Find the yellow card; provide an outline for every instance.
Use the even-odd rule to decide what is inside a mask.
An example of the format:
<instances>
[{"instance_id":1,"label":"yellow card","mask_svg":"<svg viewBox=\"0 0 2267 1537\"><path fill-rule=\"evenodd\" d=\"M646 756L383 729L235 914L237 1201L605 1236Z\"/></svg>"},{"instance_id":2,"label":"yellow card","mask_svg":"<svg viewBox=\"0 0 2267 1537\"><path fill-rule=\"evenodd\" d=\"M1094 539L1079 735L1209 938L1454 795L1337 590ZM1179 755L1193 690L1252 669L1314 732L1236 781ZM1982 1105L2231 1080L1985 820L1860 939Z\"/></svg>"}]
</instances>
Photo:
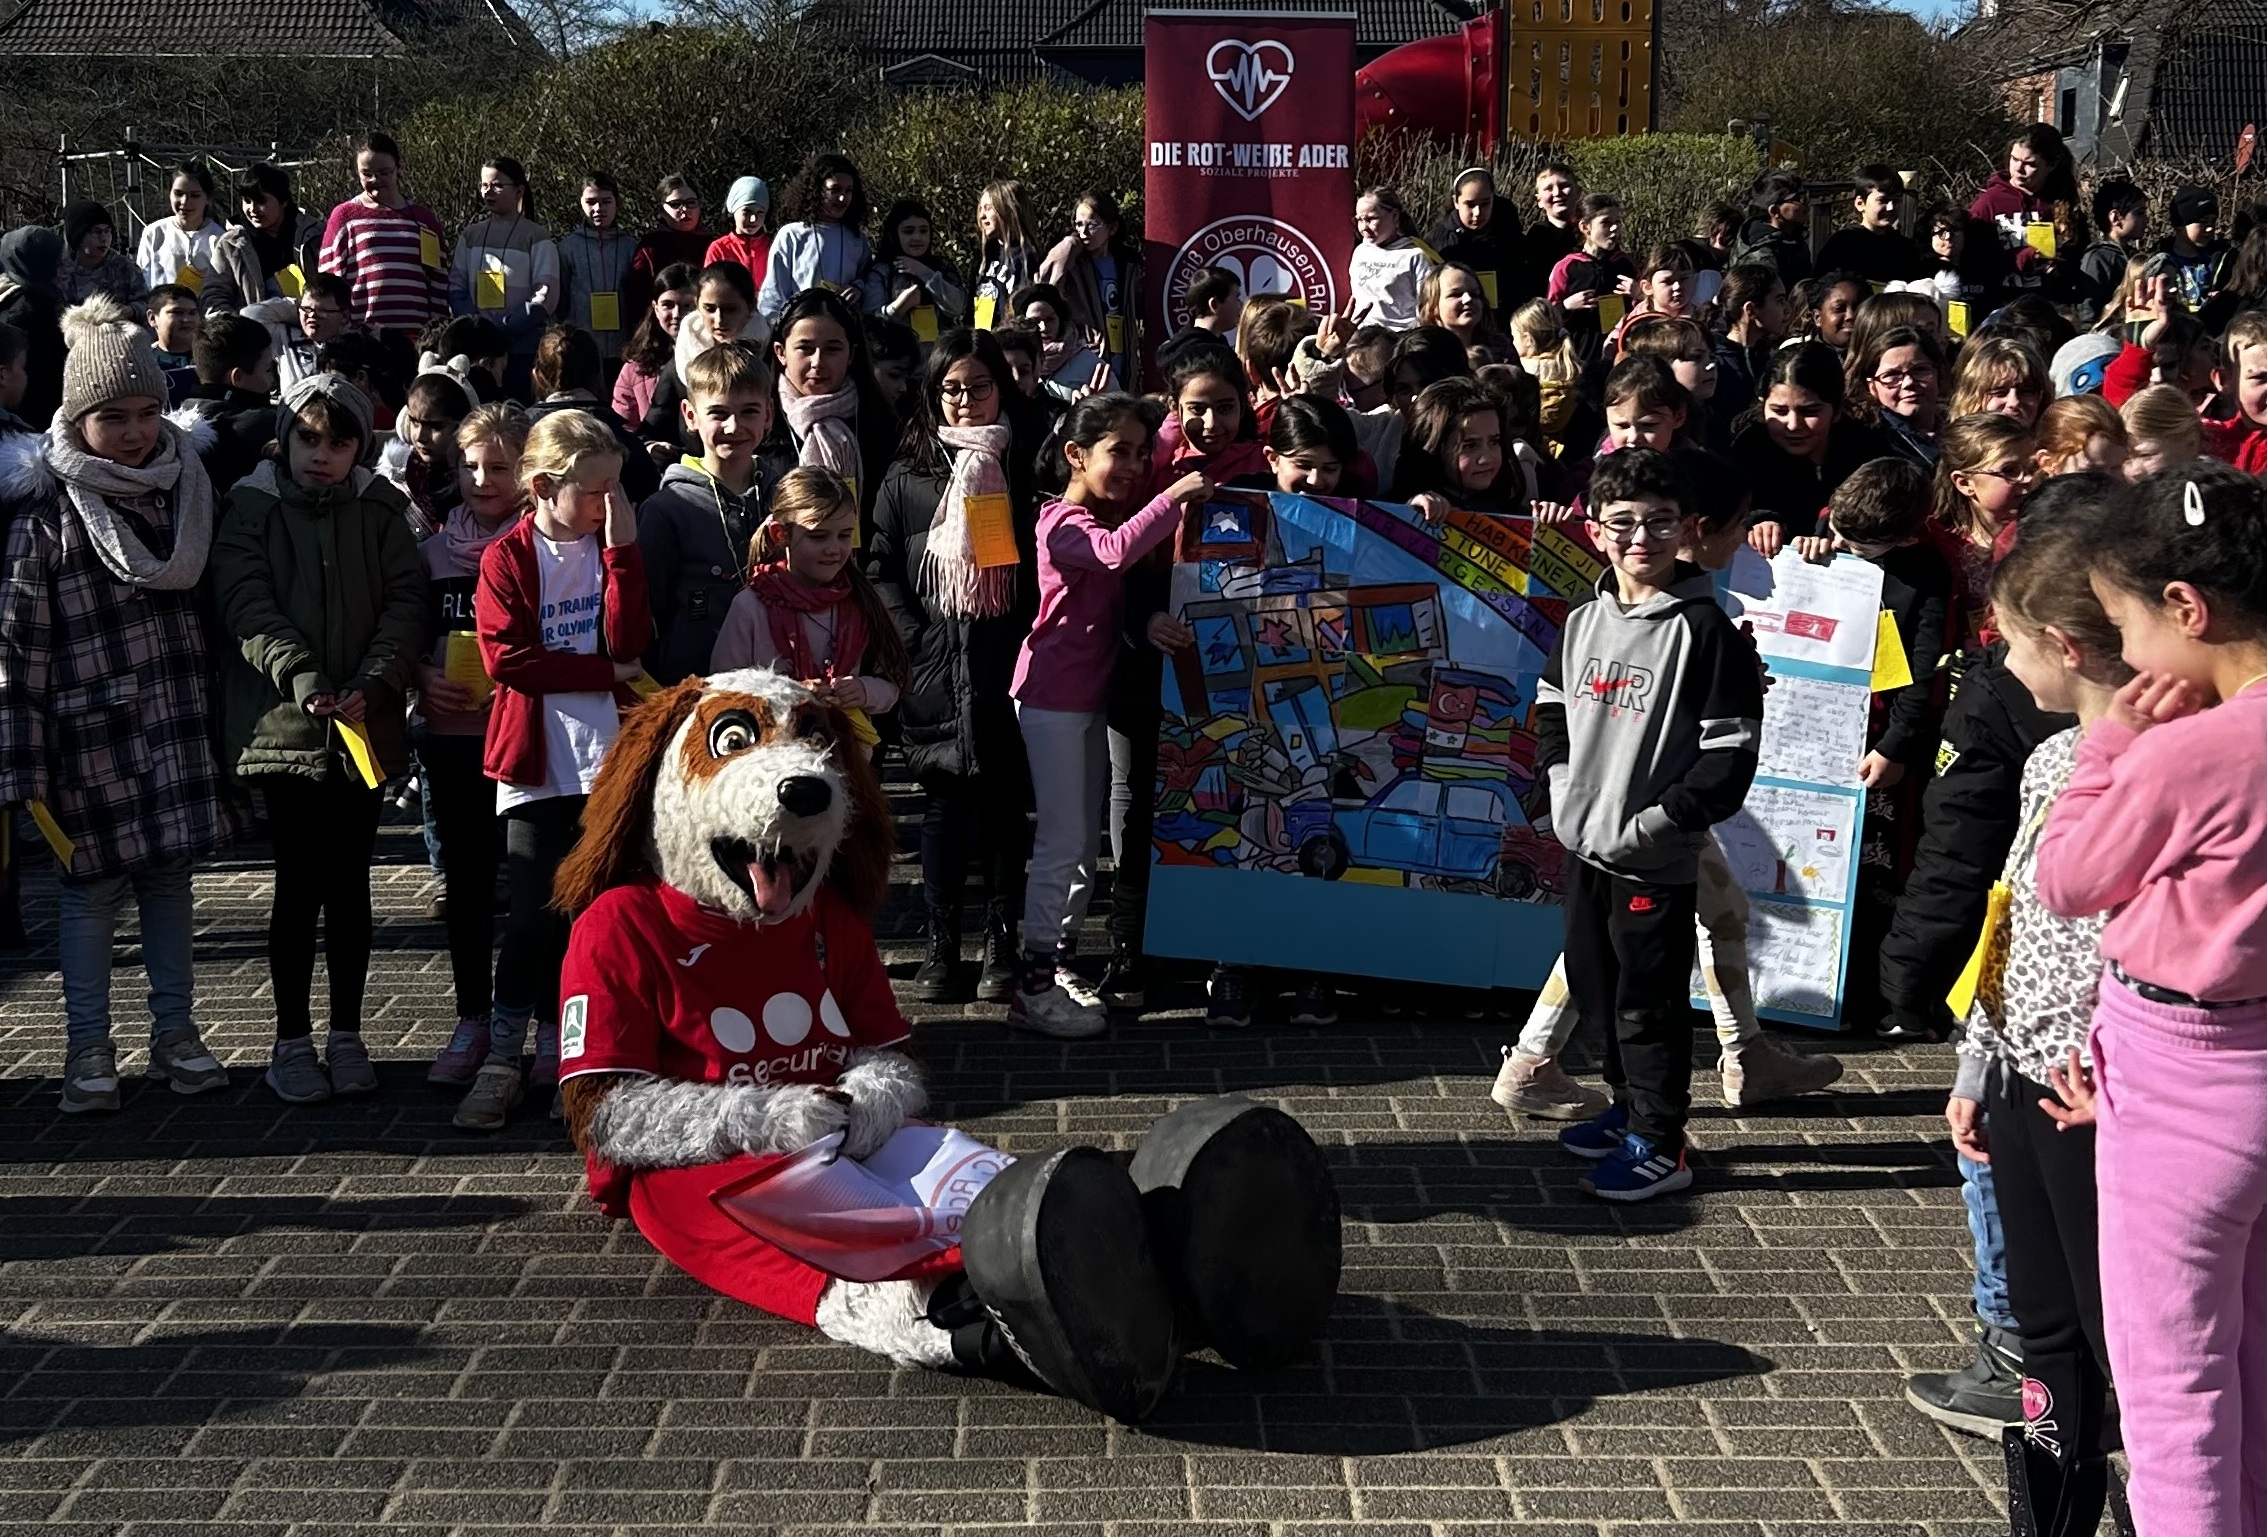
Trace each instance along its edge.
<instances>
[{"instance_id":1,"label":"yellow card","mask_svg":"<svg viewBox=\"0 0 2267 1537\"><path fill-rule=\"evenodd\" d=\"M1965 301L1953 300L1946 303L1947 327L1957 337L1965 337L1969 335L1971 326L1969 305Z\"/></svg>"},{"instance_id":2,"label":"yellow card","mask_svg":"<svg viewBox=\"0 0 2267 1537\"><path fill-rule=\"evenodd\" d=\"M593 292L590 296L591 327L595 331L606 332L619 331L621 327L620 302L618 292Z\"/></svg>"},{"instance_id":3,"label":"yellow card","mask_svg":"<svg viewBox=\"0 0 2267 1537\"><path fill-rule=\"evenodd\" d=\"M419 230L419 243L420 261L426 268L438 270L444 266L440 238L437 232L421 226Z\"/></svg>"},{"instance_id":4,"label":"yellow card","mask_svg":"<svg viewBox=\"0 0 2267 1537\"><path fill-rule=\"evenodd\" d=\"M175 280L179 285L187 288L193 293L201 293L205 280L203 273L192 264L182 264L177 270Z\"/></svg>"},{"instance_id":5,"label":"yellow card","mask_svg":"<svg viewBox=\"0 0 2267 1537\"><path fill-rule=\"evenodd\" d=\"M2033 221L2025 225L2025 242L2032 249L2037 251L2044 257L2051 259L2057 256L2057 240L2055 228L2051 222Z\"/></svg>"},{"instance_id":6,"label":"yellow card","mask_svg":"<svg viewBox=\"0 0 2267 1537\"><path fill-rule=\"evenodd\" d=\"M1494 311L1499 305L1498 274L1494 271L1480 271L1477 275L1483 290L1484 297L1490 309Z\"/></svg>"},{"instance_id":7,"label":"yellow card","mask_svg":"<svg viewBox=\"0 0 2267 1537\"><path fill-rule=\"evenodd\" d=\"M662 691L662 686L646 672L641 670L637 675L628 681L628 686L641 700L650 698Z\"/></svg>"},{"instance_id":8,"label":"yellow card","mask_svg":"<svg viewBox=\"0 0 2267 1537\"><path fill-rule=\"evenodd\" d=\"M933 343L938 339L939 331L938 313L933 305L920 305L912 312L911 323L917 337L922 343Z\"/></svg>"},{"instance_id":9,"label":"yellow card","mask_svg":"<svg viewBox=\"0 0 2267 1537\"><path fill-rule=\"evenodd\" d=\"M965 497L965 506L974 557L979 569L1016 565L1019 561L1009 497L1005 492Z\"/></svg>"},{"instance_id":10,"label":"yellow card","mask_svg":"<svg viewBox=\"0 0 2267 1537\"><path fill-rule=\"evenodd\" d=\"M306 283L305 274L300 265L294 263L279 270L274 276L281 297L296 300L303 293Z\"/></svg>"},{"instance_id":11,"label":"yellow card","mask_svg":"<svg viewBox=\"0 0 2267 1537\"><path fill-rule=\"evenodd\" d=\"M75 845L63 831L43 801L33 800L25 804L36 826L65 870L69 870L75 855Z\"/></svg>"},{"instance_id":12,"label":"yellow card","mask_svg":"<svg viewBox=\"0 0 2267 1537\"><path fill-rule=\"evenodd\" d=\"M976 298L974 302L974 325L977 330L993 330L997 307L997 300L993 296L983 295Z\"/></svg>"},{"instance_id":13,"label":"yellow card","mask_svg":"<svg viewBox=\"0 0 2267 1537\"><path fill-rule=\"evenodd\" d=\"M1601 293L1598 297L1598 315L1601 328L1609 333L1619 326L1627 313L1627 300L1623 295L1616 293Z\"/></svg>"},{"instance_id":14,"label":"yellow card","mask_svg":"<svg viewBox=\"0 0 2267 1537\"><path fill-rule=\"evenodd\" d=\"M384 781L384 774L377 763L365 727L334 715L333 721L354 768L368 788L377 789Z\"/></svg>"},{"instance_id":15,"label":"yellow card","mask_svg":"<svg viewBox=\"0 0 2267 1537\"><path fill-rule=\"evenodd\" d=\"M485 670L476 633L452 630L445 637L444 673L448 679L468 689L474 694L476 702L484 702L493 691L494 683Z\"/></svg>"},{"instance_id":16,"label":"yellow card","mask_svg":"<svg viewBox=\"0 0 2267 1537\"><path fill-rule=\"evenodd\" d=\"M475 302L478 309L486 311L502 311L506 302L506 275L501 269L487 268L475 273Z\"/></svg>"},{"instance_id":17,"label":"yellow card","mask_svg":"<svg viewBox=\"0 0 2267 1537\"><path fill-rule=\"evenodd\" d=\"M1110 356L1115 358L1123 354L1125 346L1125 329L1123 316L1115 314L1107 316L1107 337Z\"/></svg>"},{"instance_id":18,"label":"yellow card","mask_svg":"<svg viewBox=\"0 0 2267 1537\"><path fill-rule=\"evenodd\" d=\"M1907 652L1895 615L1886 609L1879 612L1875 653L1872 668L1871 690L1877 693L1890 691L1911 685L1914 681Z\"/></svg>"},{"instance_id":19,"label":"yellow card","mask_svg":"<svg viewBox=\"0 0 2267 1537\"><path fill-rule=\"evenodd\" d=\"M879 743L881 736L864 709L850 708L844 711L857 741L868 750Z\"/></svg>"}]
</instances>

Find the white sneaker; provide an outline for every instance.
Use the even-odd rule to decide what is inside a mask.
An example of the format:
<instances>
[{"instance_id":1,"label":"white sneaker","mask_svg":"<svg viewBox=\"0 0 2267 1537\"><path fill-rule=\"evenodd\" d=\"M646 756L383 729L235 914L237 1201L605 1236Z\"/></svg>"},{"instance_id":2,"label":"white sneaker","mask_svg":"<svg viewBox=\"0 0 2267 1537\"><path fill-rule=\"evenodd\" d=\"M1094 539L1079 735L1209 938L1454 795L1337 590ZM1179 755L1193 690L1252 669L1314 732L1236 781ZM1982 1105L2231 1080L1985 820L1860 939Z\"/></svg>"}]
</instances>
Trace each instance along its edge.
<instances>
[{"instance_id":1,"label":"white sneaker","mask_svg":"<svg viewBox=\"0 0 2267 1537\"><path fill-rule=\"evenodd\" d=\"M1068 995L1082 1008L1106 1011L1106 1005L1099 990L1092 984L1065 965L1058 963L1054 975L1057 987Z\"/></svg>"},{"instance_id":2,"label":"white sneaker","mask_svg":"<svg viewBox=\"0 0 2267 1537\"><path fill-rule=\"evenodd\" d=\"M1007 1018L1009 1026L1058 1039L1085 1039L1101 1034L1108 1029L1108 1018L1098 999L1090 1005L1079 1002L1065 986L1057 985L1038 993L1031 993L1018 989L1010 1002Z\"/></svg>"}]
</instances>

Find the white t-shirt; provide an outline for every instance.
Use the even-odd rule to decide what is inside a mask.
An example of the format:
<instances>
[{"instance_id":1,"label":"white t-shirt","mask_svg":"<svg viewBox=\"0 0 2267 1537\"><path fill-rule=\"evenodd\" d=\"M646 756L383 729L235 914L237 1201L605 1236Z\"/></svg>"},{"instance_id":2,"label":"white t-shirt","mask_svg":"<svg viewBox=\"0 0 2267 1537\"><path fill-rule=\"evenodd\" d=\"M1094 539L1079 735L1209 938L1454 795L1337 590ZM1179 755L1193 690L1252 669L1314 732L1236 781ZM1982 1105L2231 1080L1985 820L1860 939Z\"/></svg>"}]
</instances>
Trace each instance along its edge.
<instances>
[{"instance_id":1,"label":"white t-shirt","mask_svg":"<svg viewBox=\"0 0 2267 1537\"><path fill-rule=\"evenodd\" d=\"M497 808L500 813L514 806L561 796L589 794L605 753L618 733L619 718L612 691L544 694L547 783L537 787L498 783ZM546 650L588 655L597 653L604 596L604 572L599 539L594 535L557 543L536 531L533 543L539 578L542 644Z\"/></svg>"}]
</instances>

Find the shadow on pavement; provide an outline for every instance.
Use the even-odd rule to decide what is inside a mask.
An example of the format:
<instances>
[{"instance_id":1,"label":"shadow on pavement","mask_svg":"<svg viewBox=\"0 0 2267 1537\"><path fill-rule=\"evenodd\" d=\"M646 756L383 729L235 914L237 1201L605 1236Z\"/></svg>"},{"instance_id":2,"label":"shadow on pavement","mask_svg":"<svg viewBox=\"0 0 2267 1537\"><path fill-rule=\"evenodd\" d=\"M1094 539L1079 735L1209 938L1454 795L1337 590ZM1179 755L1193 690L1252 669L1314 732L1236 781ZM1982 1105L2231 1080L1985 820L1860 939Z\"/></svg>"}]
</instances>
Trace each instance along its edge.
<instances>
[{"instance_id":1,"label":"shadow on pavement","mask_svg":"<svg viewBox=\"0 0 2267 1537\"><path fill-rule=\"evenodd\" d=\"M1706 1338L1676 1338L1600 1330L1511 1328L1468 1323L1402 1308L1370 1296L1344 1296L1331 1323L1322 1363L1269 1373L1242 1373L1200 1358L1187 1362L1179 1389L1139 1431L1169 1441L1287 1453L1374 1455L1465 1445L1557 1423L1580 1414L1598 1400L1648 1391L1670 1391L1766 1373L1774 1363L1743 1348Z\"/></svg>"},{"instance_id":2,"label":"shadow on pavement","mask_svg":"<svg viewBox=\"0 0 2267 1537\"><path fill-rule=\"evenodd\" d=\"M226 1417L225 1407L270 1404L298 1398L316 1374L393 1367L432 1356L415 1326L343 1323L175 1334L144 1343L106 1346L43 1338L31 1333L0 1329L0 1375L12 1380L11 1391L0 1402L0 1445L54 1432L101 1432L133 1427L202 1425Z\"/></svg>"}]
</instances>

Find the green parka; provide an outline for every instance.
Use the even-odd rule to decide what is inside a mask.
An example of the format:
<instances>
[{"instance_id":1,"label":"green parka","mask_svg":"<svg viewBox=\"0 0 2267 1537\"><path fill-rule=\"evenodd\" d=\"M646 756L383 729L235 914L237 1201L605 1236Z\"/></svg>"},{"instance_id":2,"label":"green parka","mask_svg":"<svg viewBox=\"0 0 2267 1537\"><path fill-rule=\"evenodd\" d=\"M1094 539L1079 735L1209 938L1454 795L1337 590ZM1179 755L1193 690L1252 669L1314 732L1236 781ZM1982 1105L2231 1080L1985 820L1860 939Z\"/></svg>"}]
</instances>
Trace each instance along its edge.
<instances>
[{"instance_id":1,"label":"green parka","mask_svg":"<svg viewBox=\"0 0 2267 1537\"><path fill-rule=\"evenodd\" d=\"M305 701L319 694L358 690L366 702L365 726L380 770L390 778L408 770L404 699L429 638L426 579L402 492L361 468L339 486L315 489L300 486L268 460L230 492L210 567L224 624L239 645L224 682L224 752L238 777L286 773L323 780L334 755L347 775L355 772L333 722L306 714Z\"/></svg>"}]
</instances>

